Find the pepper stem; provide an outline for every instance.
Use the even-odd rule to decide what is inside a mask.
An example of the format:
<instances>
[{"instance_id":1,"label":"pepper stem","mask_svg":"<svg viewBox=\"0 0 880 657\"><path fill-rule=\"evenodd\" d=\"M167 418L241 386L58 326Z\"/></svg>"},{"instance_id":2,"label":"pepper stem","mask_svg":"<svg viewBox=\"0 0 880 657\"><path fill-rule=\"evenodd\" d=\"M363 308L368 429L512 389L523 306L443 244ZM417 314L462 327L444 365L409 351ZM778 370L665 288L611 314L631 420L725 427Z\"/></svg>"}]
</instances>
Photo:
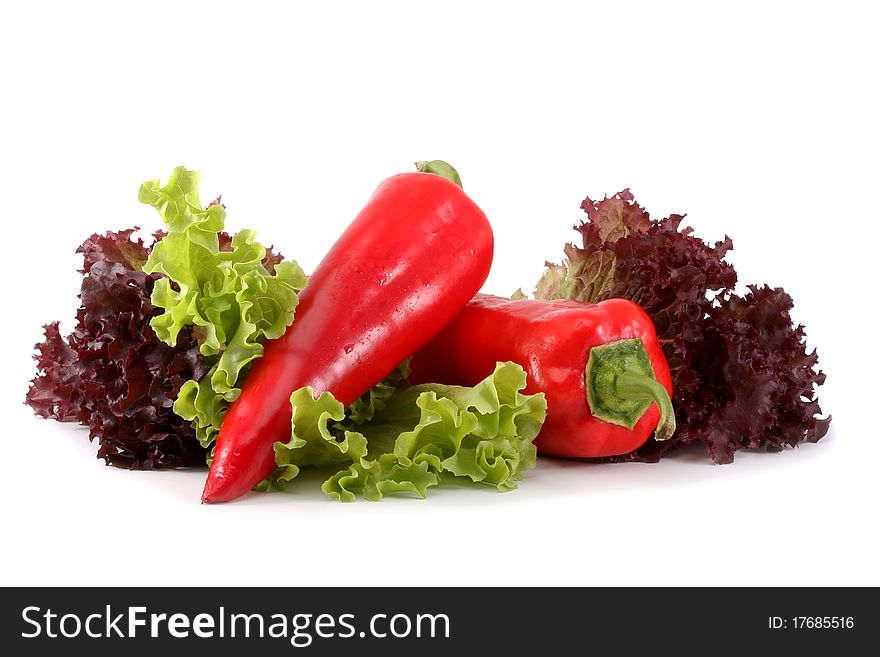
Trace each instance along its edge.
<instances>
[{"instance_id":1,"label":"pepper stem","mask_svg":"<svg viewBox=\"0 0 880 657\"><path fill-rule=\"evenodd\" d=\"M660 411L660 418L655 430L655 440L661 441L670 438L675 430L675 415L668 391L656 379L650 360L640 338L620 340L592 348L590 353L585 372L585 383L589 408L594 416L605 421L632 429L652 403L656 403Z\"/></svg>"},{"instance_id":2,"label":"pepper stem","mask_svg":"<svg viewBox=\"0 0 880 657\"><path fill-rule=\"evenodd\" d=\"M420 161L415 163L416 167L419 172L432 173L445 178L453 182L463 189L462 181L456 169L446 162L441 160L433 160L431 161Z\"/></svg>"},{"instance_id":3,"label":"pepper stem","mask_svg":"<svg viewBox=\"0 0 880 657\"><path fill-rule=\"evenodd\" d=\"M615 379L615 393L619 398L629 400L648 400L656 403L660 411L660 418L655 430L654 439L658 441L663 441L672 437L676 428L675 415L669 394L665 388L655 378L633 373L620 373Z\"/></svg>"}]
</instances>

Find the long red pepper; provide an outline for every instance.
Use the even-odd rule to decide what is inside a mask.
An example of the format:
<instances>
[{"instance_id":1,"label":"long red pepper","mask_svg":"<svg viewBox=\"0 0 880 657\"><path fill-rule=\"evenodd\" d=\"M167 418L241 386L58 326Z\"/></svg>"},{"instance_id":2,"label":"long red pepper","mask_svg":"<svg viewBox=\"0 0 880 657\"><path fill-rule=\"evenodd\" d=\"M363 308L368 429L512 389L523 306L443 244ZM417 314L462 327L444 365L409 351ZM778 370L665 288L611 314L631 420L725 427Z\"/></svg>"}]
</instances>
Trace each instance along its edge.
<instances>
[{"instance_id":1,"label":"long red pepper","mask_svg":"<svg viewBox=\"0 0 880 657\"><path fill-rule=\"evenodd\" d=\"M656 428L656 439L669 439L676 427L670 397L672 390L670 373L650 319L639 306L625 299L611 299L594 305L570 301L512 300L478 294L435 339L413 357L411 381L473 385L489 374L497 361L511 360L522 365L528 373L527 393L545 392L549 414L534 444L545 454L573 457L598 457L625 454L642 445Z\"/></svg>"},{"instance_id":2,"label":"long red pepper","mask_svg":"<svg viewBox=\"0 0 880 657\"><path fill-rule=\"evenodd\" d=\"M437 334L482 286L491 266L494 237L485 215L455 182L457 174L450 166L438 161L419 164L420 172L399 174L384 181L310 277L300 300L293 323L282 338L266 343L263 357L255 361L238 398L230 407L223 421L202 499L206 503L230 501L250 490L275 469L273 442L289 439L292 413L289 399L292 391L310 385L316 394L329 390L344 406L351 403Z\"/></svg>"}]
</instances>

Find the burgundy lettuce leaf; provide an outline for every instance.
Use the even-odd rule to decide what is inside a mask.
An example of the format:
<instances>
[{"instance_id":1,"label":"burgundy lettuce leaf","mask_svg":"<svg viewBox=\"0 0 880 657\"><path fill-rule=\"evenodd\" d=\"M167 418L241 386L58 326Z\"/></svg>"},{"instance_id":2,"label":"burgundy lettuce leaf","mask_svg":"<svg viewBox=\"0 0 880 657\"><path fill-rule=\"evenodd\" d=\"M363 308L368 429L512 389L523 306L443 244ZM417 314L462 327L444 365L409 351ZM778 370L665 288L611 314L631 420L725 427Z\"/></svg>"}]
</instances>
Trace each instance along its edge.
<instances>
[{"instance_id":1,"label":"burgundy lettuce leaf","mask_svg":"<svg viewBox=\"0 0 880 657\"><path fill-rule=\"evenodd\" d=\"M36 414L44 418L51 418L61 421L72 421L76 419L84 404L77 365L77 353L61 335L58 321L44 325L45 341L34 346L38 353L34 356L40 375L33 380L26 396L26 402Z\"/></svg>"},{"instance_id":2,"label":"burgundy lettuce leaf","mask_svg":"<svg viewBox=\"0 0 880 657\"><path fill-rule=\"evenodd\" d=\"M135 469L171 468L205 464L205 454L188 423L172 412L173 399L185 381L200 378L209 368L190 329L183 332L173 348L158 340L149 325L149 320L160 311L149 302L156 275L148 275L139 270L150 252L141 240L131 241L132 230L90 236L77 250L84 256L83 276L76 327L68 337L62 339L57 322L45 326L45 341L35 346L38 373L27 393L26 400L38 416L64 421L76 421L89 427L91 440L98 439L98 456L113 466Z\"/></svg>"},{"instance_id":3,"label":"burgundy lettuce leaf","mask_svg":"<svg viewBox=\"0 0 880 657\"><path fill-rule=\"evenodd\" d=\"M140 271L145 263L150 250L144 246L143 239L131 240L132 235L140 228L134 228L116 232L109 231L104 235L94 234L79 246L77 253L83 254L84 266L81 272L87 274L95 263L102 262L109 264L120 264L131 270Z\"/></svg>"},{"instance_id":4,"label":"burgundy lettuce leaf","mask_svg":"<svg viewBox=\"0 0 880 657\"><path fill-rule=\"evenodd\" d=\"M731 295L710 311L707 323L711 343L717 347L715 370L722 373L726 394L718 393L717 398L723 401L702 427L692 431L701 435L716 462L731 462L735 450L745 448L776 452L803 441L816 442L827 433L831 418L818 419L821 411L814 391L825 382L825 374L818 369L817 351L808 352L805 343L806 336L803 325L794 326L790 314L793 304L791 297L781 288L760 287L752 285L745 296Z\"/></svg>"},{"instance_id":5,"label":"burgundy lettuce leaf","mask_svg":"<svg viewBox=\"0 0 880 657\"><path fill-rule=\"evenodd\" d=\"M612 243L632 233L639 233L647 231L650 226L650 218L648 212L636 202L628 188L598 202L592 200L588 197L582 202L580 207L587 213L590 224L598 230L598 237L604 243Z\"/></svg>"}]
</instances>

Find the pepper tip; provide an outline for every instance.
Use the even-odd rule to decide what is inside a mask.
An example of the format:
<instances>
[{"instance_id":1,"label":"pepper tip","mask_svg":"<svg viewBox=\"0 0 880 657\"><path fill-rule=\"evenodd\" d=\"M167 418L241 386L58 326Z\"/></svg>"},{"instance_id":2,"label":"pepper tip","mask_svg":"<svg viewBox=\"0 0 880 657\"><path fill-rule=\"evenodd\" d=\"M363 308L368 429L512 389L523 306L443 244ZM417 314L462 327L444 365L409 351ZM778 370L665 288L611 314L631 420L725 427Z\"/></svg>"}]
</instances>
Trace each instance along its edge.
<instances>
[{"instance_id":1,"label":"pepper tip","mask_svg":"<svg viewBox=\"0 0 880 657\"><path fill-rule=\"evenodd\" d=\"M206 482L206 483L201 496L201 504L212 504L218 501L218 499L215 482L210 476Z\"/></svg>"}]
</instances>

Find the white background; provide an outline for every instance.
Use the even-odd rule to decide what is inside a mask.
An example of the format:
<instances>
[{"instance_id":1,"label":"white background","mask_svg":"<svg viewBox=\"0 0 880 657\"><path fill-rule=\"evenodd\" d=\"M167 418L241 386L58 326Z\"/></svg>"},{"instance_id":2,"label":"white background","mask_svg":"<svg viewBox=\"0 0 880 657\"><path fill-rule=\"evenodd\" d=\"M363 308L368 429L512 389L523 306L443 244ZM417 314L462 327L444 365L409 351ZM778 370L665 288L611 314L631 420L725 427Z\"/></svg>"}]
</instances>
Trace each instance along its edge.
<instances>
[{"instance_id":1,"label":"white background","mask_svg":"<svg viewBox=\"0 0 880 657\"><path fill-rule=\"evenodd\" d=\"M513 584L880 585L877 552L878 481L877 372L878 115L878 22L868 3L740 2L722 11L710 3L445 2L437 3L106 3L6 3L0 13L0 183L2 187L2 441L0 583L158 585ZM203 198L223 192L231 229L253 228L310 272L382 178L434 157L457 165L467 190L494 222L497 257L484 290L504 294L536 282L545 259L558 259L583 199L630 188L655 217L683 211L699 236L712 241L731 234L741 281L785 285L829 376L819 398L835 420L825 440L780 454L739 454L732 465L716 466L697 453L651 465L601 466L543 460L511 494L471 488L431 489L429 498L339 504L324 496L308 478L290 495L250 495L230 505L200 506L204 472L126 472L103 466L83 428L35 419L21 401L35 369L30 357L42 324L61 317L70 330L79 286L77 246L90 232L129 227L159 228L158 215L135 200L138 184L183 164L203 171Z\"/></svg>"}]
</instances>

